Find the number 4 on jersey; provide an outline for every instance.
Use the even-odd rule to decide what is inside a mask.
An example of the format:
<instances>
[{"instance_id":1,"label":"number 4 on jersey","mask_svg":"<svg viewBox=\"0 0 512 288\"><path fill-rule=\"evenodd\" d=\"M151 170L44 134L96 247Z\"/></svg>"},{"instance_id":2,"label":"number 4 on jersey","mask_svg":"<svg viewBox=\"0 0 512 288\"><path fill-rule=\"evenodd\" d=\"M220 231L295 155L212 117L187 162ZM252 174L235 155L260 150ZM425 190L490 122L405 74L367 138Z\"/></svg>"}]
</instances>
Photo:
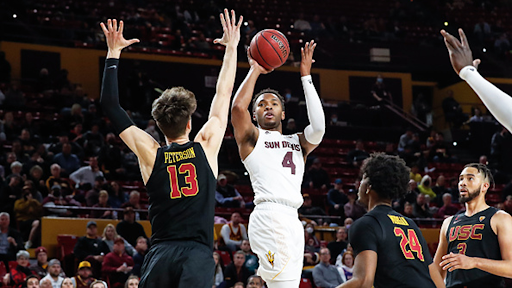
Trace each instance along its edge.
<instances>
[{"instance_id":1,"label":"number 4 on jersey","mask_svg":"<svg viewBox=\"0 0 512 288\"><path fill-rule=\"evenodd\" d=\"M293 161L293 156L292 152L287 152L284 157L284 158L282 162L282 166L284 167L291 168L291 174L294 175L295 175L296 171L296 166Z\"/></svg>"}]
</instances>

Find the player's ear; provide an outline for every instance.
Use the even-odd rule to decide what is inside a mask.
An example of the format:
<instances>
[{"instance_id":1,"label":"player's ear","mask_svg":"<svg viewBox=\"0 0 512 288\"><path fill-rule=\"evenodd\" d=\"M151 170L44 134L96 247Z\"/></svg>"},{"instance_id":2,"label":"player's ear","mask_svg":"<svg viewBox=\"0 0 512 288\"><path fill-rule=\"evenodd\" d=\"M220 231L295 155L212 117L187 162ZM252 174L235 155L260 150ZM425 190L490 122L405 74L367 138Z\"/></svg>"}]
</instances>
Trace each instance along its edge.
<instances>
[{"instance_id":1,"label":"player's ear","mask_svg":"<svg viewBox=\"0 0 512 288\"><path fill-rule=\"evenodd\" d=\"M488 182L484 182L483 184L483 188L485 188L481 190L485 190L487 193L488 188L489 190L490 184Z\"/></svg>"},{"instance_id":2,"label":"player's ear","mask_svg":"<svg viewBox=\"0 0 512 288\"><path fill-rule=\"evenodd\" d=\"M285 120L285 112L283 109L281 119L282 121Z\"/></svg>"},{"instance_id":3,"label":"player's ear","mask_svg":"<svg viewBox=\"0 0 512 288\"><path fill-rule=\"evenodd\" d=\"M190 119L187 123L186 129L190 131L192 128L192 120Z\"/></svg>"}]
</instances>

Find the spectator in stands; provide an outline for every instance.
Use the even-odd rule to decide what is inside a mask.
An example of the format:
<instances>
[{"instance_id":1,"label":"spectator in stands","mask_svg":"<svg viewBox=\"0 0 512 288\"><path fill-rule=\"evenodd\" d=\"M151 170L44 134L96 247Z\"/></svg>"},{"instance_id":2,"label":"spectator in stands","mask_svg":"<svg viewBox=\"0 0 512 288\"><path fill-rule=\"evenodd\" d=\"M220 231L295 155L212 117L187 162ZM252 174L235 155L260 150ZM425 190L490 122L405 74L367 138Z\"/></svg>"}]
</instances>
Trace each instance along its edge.
<instances>
[{"instance_id":1,"label":"spectator in stands","mask_svg":"<svg viewBox=\"0 0 512 288\"><path fill-rule=\"evenodd\" d=\"M334 187L328 191L327 196L327 201L329 205L329 214L331 215L340 216L344 217L344 206L349 200L347 196L344 192L342 188L343 187L342 183L342 179L339 178L334 181Z\"/></svg>"},{"instance_id":2,"label":"spectator in stands","mask_svg":"<svg viewBox=\"0 0 512 288\"><path fill-rule=\"evenodd\" d=\"M127 280L130 272L132 271L134 264L133 258L128 255L125 251L124 239L119 236L114 239L113 251L108 253L105 257L103 261L102 268L102 272L107 276L112 287L122 287Z\"/></svg>"},{"instance_id":3,"label":"spectator in stands","mask_svg":"<svg viewBox=\"0 0 512 288\"><path fill-rule=\"evenodd\" d=\"M81 186L82 187L87 189L91 189L86 192L85 193L85 201L87 205L87 206L91 207L98 203L99 199L99 195L100 191L108 189L108 185L104 177L100 175L94 178L94 187L93 185L92 189L88 183ZM77 194L75 191L75 197L77 197L78 192ZM82 194L80 198L83 198L83 194ZM82 190L79 190L76 192L80 191L84 191Z\"/></svg>"},{"instance_id":4,"label":"spectator in stands","mask_svg":"<svg viewBox=\"0 0 512 288\"><path fill-rule=\"evenodd\" d=\"M397 150L399 151L397 152L402 152L405 150L406 146L411 145L413 141L413 129L409 127L403 135L401 135L399 141Z\"/></svg>"},{"instance_id":5,"label":"spectator in stands","mask_svg":"<svg viewBox=\"0 0 512 288\"><path fill-rule=\"evenodd\" d=\"M42 281L40 281L40 288L53 288L53 287L50 280L49 279L45 279Z\"/></svg>"},{"instance_id":6,"label":"spectator in stands","mask_svg":"<svg viewBox=\"0 0 512 288\"><path fill-rule=\"evenodd\" d=\"M78 238L77 242L74 248L74 254L76 258L80 261L87 261L91 264L94 277L100 277L101 264L105 255L110 252L108 246L103 244L101 239L97 235L97 225L95 221L88 221L87 226L86 235L82 237Z\"/></svg>"},{"instance_id":7,"label":"spectator in stands","mask_svg":"<svg viewBox=\"0 0 512 288\"><path fill-rule=\"evenodd\" d=\"M129 243L133 246L136 245L137 238L140 236L147 238L144 229L142 225L135 221L135 215L134 211L132 207L126 207L124 211L123 220L117 224L116 229L117 233L125 239Z\"/></svg>"},{"instance_id":8,"label":"spectator in stands","mask_svg":"<svg viewBox=\"0 0 512 288\"><path fill-rule=\"evenodd\" d=\"M29 131L29 130L25 128L21 130L21 133L18 139L19 140L21 145L24 152L25 153L29 155L33 154L33 152L35 152L36 147L38 143L31 135Z\"/></svg>"},{"instance_id":9,"label":"spectator in stands","mask_svg":"<svg viewBox=\"0 0 512 288\"><path fill-rule=\"evenodd\" d=\"M346 251L341 256L340 263L337 263L337 268L342 278L343 282L343 283L351 279L353 275L353 271L354 259L353 253L350 251Z\"/></svg>"},{"instance_id":10,"label":"spectator in stands","mask_svg":"<svg viewBox=\"0 0 512 288\"><path fill-rule=\"evenodd\" d=\"M108 192L105 190L101 190L99 193L99 199L98 203L92 206L94 208L112 208L108 204L108 197L109 199ZM90 219L91 218L112 219L113 218L111 210L92 210L90 215Z\"/></svg>"},{"instance_id":11,"label":"spectator in stands","mask_svg":"<svg viewBox=\"0 0 512 288\"><path fill-rule=\"evenodd\" d=\"M67 277L65 277L61 285L61 288L74 288L76 287L73 283L71 278Z\"/></svg>"},{"instance_id":12,"label":"spectator in stands","mask_svg":"<svg viewBox=\"0 0 512 288\"><path fill-rule=\"evenodd\" d=\"M88 131L83 135L84 143L84 149L85 155L90 157L93 156L97 156L99 153L101 148L104 144L104 139L103 135L99 132L99 125L97 124L93 124L90 131Z\"/></svg>"},{"instance_id":13,"label":"spectator in stands","mask_svg":"<svg viewBox=\"0 0 512 288\"><path fill-rule=\"evenodd\" d=\"M452 157L448 143L444 141L444 137L443 133L439 132L436 135L435 143L430 150L429 155L429 157L430 161L439 162L451 162L453 161Z\"/></svg>"},{"instance_id":14,"label":"spectator in stands","mask_svg":"<svg viewBox=\"0 0 512 288\"><path fill-rule=\"evenodd\" d=\"M436 197L436 193L432 190L431 186L432 182L432 178L428 175L424 175L422 179L419 185L418 184L418 189L420 192L421 193L430 196L430 199L434 199Z\"/></svg>"},{"instance_id":15,"label":"spectator in stands","mask_svg":"<svg viewBox=\"0 0 512 288\"><path fill-rule=\"evenodd\" d=\"M245 208L245 203L242 196L240 194L232 185L228 184L227 177L223 174L219 174L217 178L217 187L215 195L216 200L219 207L234 208Z\"/></svg>"},{"instance_id":16,"label":"spectator in stands","mask_svg":"<svg viewBox=\"0 0 512 288\"><path fill-rule=\"evenodd\" d=\"M48 266L47 271L48 269L48 274L43 278L40 280L42 281L45 279L49 279L51 282L53 288L60 288L64 278L60 276L61 272L61 265L60 261L56 259L53 259L48 262Z\"/></svg>"},{"instance_id":17,"label":"spectator in stands","mask_svg":"<svg viewBox=\"0 0 512 288\"><path fill-rule=\"evenodd\" d=\"M481 45L485 43L483 42L490 37L491 37L491 26L482 18L480 18L478 23L476 24L475 24L473 32L476 37L477 41L477 43Z\"/></svg>"},{"instance_id":18,"label":"spectator in stands","mask_svg":"<svg viewBox=\"0 0 512 288\"><path fill-rule=\"evenodd\" d=\"M48 263L47 250L45 247L41 246L37 248L36 247L35 252L34 251L37 262L30 266L30 268L33 272L35 274L41 279L45 277L47 274Z\"/></svg>"},{"instance_id":19,"label":"spectator in stands","mask_svg":"<svg viewBox=\"0 0 512 288\"><path fill-rule=\"evenodd\" d=\"M366 213L366 209L357 202L357 191L354 189L349 189L348 194L349 202L344 205L344 208L345 216L354 219L352 220L356 220L361 217Z\"/></svg>"},{"instance_id":20,"label":"spectator in stands","mask_svg":"<svg viewBox=\"0 0 512 288\"><path fill-rule=\"evenodd\" d=\"M334 265L330 264L330 260L331 256L328 248L320 248L320 263L316 265L313 271L313 279L316 286L321 287L330 288L334 288L343 283L342 278L338 270Z\"/></svg>"},{"instance_id":21,"label":"spectator in stands","mask_svg":"<svg viewBox=\"0 0 512 288\"><path fill-rule=\"evenodd\" d=\"M14 211L16 214L16 219L24 240L26 239L25 249L29 249L35 241L35 237L37 236L36 232L40 224L40 219L42 215L42 205L38 200L34 199L29 186L24 186L23 191L22 198L17 200L14 205Z\"/></svg>"},{"instance_id":22,"label":"spectator in stands","mask_svg":"<svg viewBox=\"0 0 512 288\"><path fill-rule=\"evenodd\" d=\"M44 208L48 208L49 214L55 216L67 216L72 215L72 212L64 208L58 208L58 206L67 206L70 204L67 200L62 194L62 187L56 184L51 187L50 193L44 198L42 203Z\"/></svg>"},{"instance_id":23,"label":"spectator in stands","mask_svg":"<svg viewBox=\"0 0 512 288\"><path fill-rule=\"evenodd\" d=\"M132 271L133 275L141 276L141 268L144 261L145 255L147 254L148 250L148 241L145 237L141 236L140 235L137 239L137 243L135 247L135 252L133 256L134 263L134 267Z\"/></svg>"},{"instance_id":24,"label":"spectator in stands","mask_svg":"<svg viewBox=\"0 0 512 288\"><path fill-rule=\"evenodd\" d=\"M287 122L287 124L285 128L284 129L283 134L288 135L290 135L298 132L299 130L297 126L296 127L296 122L294 118L289 118Z\"/></svg>"},{"instance_id":25,"label":"spectator in stands","mask_svg":"<svg viewBox=\"0 0 512 288\"><path fill-rule=\"evenodd\" d=\"M458 185L458 177L454 177L450 179L450 186L447 190L447 193L450 193L452 196L452 202L455 203L459 203L459 197L460 197Z\"/></svg>"},{"instance_id":26,"label":"spectator in stands","mask_svg":"<svg viewBox=\"0 0 512 288\"><path fill-rule=\"evenodd\" d=\"M392 95L387 89L383 78L381 74L377 75L376 82L373 84L372 89L370 92L373 98L373 106L380 107L382 107L382 105L387 104L386 102L392 103L393 101Z\"/></svg>"},{"instance_id":27,"label":"spectator in stands","mask_svg":"<svg viewBox=\"0 0 512 288\"><path fill-rule=\"evenodd\" d=\"M437 215L438 218L446 218L450 216L454 215L460 210L458 206L452 204L452 195L449 193L445 193L442 197L443 202L443 206L438 210Z\"/></svg>"},{"instance_id":28,"label":"spectator in stands","mask_svg":"<svg viewBox=\"0 0 512 288\"><path fill-rule=\"evenodd\" d=\"M70 179L74 181L77 185L76 189L77 188L84 190L89 190L94 184L96 177L100 176L104 176L102 170L101 172L98 165L98 161L97 157L89 157L89 165L80 168L74 172L70 175Z\"/></svg>"},{"instance_id":29,"label":"spectator in stands","mask_svg":"<svg viewBox=\"0 0 512 288\"><path fill-rule=\"evenodd\" d=\"M21 198L22 194L20 185L22 184L21 180L21 176L14 174L6 178L5 183L0 191L0 211L8 212L10 214L14 215L14 205L16 200Z\"/></svg>"},{"instance_id":30,"label":"spectator in stands","mask_svg":"<svg viewBox=\"0 0 512 288\"><path fill-rule=\"evenodd\" d=\"M50 166L50 170L51 176L48 177L45 183L48 191L52 189L50 188L56 184L61 185L61 183L65 181L62 177L61 179L61 168L59 164L58 164L55 163Z\"/></svg>"},{"instance_id":31,"label":"spectator in stands","mask_svg":"<svg viewBox=\"0 0 512 288\"><path fill-rule=\"evenodd\" d=\"M234 288L243 288L245 287L243 282L236 282L233 287Z\"/></svg>"},{"instance_id":32,"label":"spectator in stands","mask_svg":"<svg viewBox=\"0 0 512 288\"><path fill-rule=\"evenodd\" d=\"M0 261L4 261L5 267L9 267L8 261L12 261L16 260L17 252L23 248L22 239L20 232L14 228L10 227L10 215L5 212L0 212Z\"/></svg>"},{"instance_id":33,"label":"spectator in stands","mask_svg":"<svg viewBox=\"0 0 512 288\"><path fill-rule=\"evenodd\" d=\"M251 275L248 269L244 265L245 259L245 255L243 251L239 250L233 256L233 262L226 266L224 273L224 278L226 283L226 287L232 287L237 282L242 282L246 284L249 277Z\"/></svg>"},{"instance_id":34,"label":"spectator in stands","mask_svg":"<svg viewBox=\"0 0 512 288\"><path fill-rule=\"evenodd\" d=\"M120 179L124 177L125 171L123 165L123 161L122 152L120 146L116 144L116 136L112 133L107 133L105 140L106 144L101 147L99 153L98 161L101 168L104 172L107 179Z\"/></svg>"},{"instance_id":35,"label":"spectator in stands","mask_svg":"<svg viewBox=\"0 0 512 288\"><path fill-rule=\"evenodd\" d=\"M231 220L229 223L222 226L220 233L225 246L232 252L238 250L242 244L242 241L248 239L247 232L245 226L240 224L242 221L241 213L235 212L231 214Z\"/></svg>"},{"instance_id":36,"label":"spectator in stands","mask_svg":"<svg viewBox=\"0 0 512 288\"><path fill-rule=\"evenodd\" d=\"M405 202L403 212L402 214L407 217L411 218L415 218L413 210L413 204L409 203L410 202Z\"/></svg>"},{"instance_id":37,"label":"spectator in stands","mask_svg":"<svg viewBox=\"0 0 512 288\"><path fill-rule=\"evenodd\" d=\"M67 143L65 143L62 147L62 152L55 155L53 161L61 167L62 172L66 173L66 175L69 175L74 172L78 169L80 168L80 161L78 157L74 154L71 153L71 144Z\"/></svg>"},{"instance_id":38,"label":"spectator in stands","mask_svg":"<svg viewBox=\"0 0 512 288\"><path fill-rule=\"evenodd\" d=\"M492 136L491 143L491 149L490 153L491 159L491 165L495 166L498 171L505 173L512 173L512 155L509 148L512 141L512 135L504 126L500 131L498 131Z\"/></svg>"},{"instance_id":39,"label":"spectator in stands","mask_svg":"<svg viewBox=\"0 0 512 288\"><path fill-rule=\"evenodd\" d=\"M416 183L420 183L422 179L422 177L420 173L419 174L420 170L418 164L413 164L411 167L410 175L410 179L414 180Z\"/></svg>"},{"instance_id":40,"label":"spectator in stands","mask_svg":"<svg viewBox=\"0 0 512 288\"><path fill-rule=\"evenodd\" d=\"M417 197L416 201L413 206L413 213L414 217L419 218L428 218L432 217L432 214L428 205L425 194L421 193L417 196Z\"/></svg>"},{"instance_id":41,"label":"spectator in stands","mask_svg":"<svg viewBox=\"0 0 512 288\"><path fill-rule=\"evenodd\" d=\"M304 198L303 204L298 210L299 214L305 216L318 215L325 216L327 215L323 209L312 204L312 200L309 194L305 193L304 195L303 193L303 200ZM327 223L322 219L324 218L316 218L314 220L321 224Z\"/></svg>"},{"instance_id":42,"label":"spectator in stands","mask_svg":"<svg viewBox=\"0 0 512 288\"><path fill-rule=\"evenodd\" d=\"M120 208L122 204L126 202L127 198L122 188L117 182L113 181L110 184L110 189L106 190L110 192L109 196L108 203L112 208Z\"/></svg>"},{"instance_id":43,"label":"spectator in stands","mask_svg":"<svg viewBox=\"0 0 512 288\"><path fill-rule=\"evenodd\" d=\"M98 113L98 111L96 106L97 105L92 103L88 105L88 108L86 113L84 113L84 119L83 126L82 128L88 130L92 128L93 124L98 122L98 118L102 116Z\"/></svg>"},{"instance_id":44,"label":"spectator in stands","mask_svg":"<svg viewBox=\"0 0 512 288\"><path fill-rule=\"evenodd\" d=\"M303 185L310 188L323 189L327 189L330 184L330 179L328 174L326 170L322 168L322 164L320 159L316 158L305 174L304 178Z\"/></svg>"},{"instance_id":45,"label":"spectator in stands","mask_svg":"<svg viewBox=\"0 0 512 288\"><path fill-rule=\"evenodd\" d=\"M91 283L90 288L108 288L108 287L107 283L102 280L96 280Z\"/></svg>"},{"instance_id":46,"label":"spectator in stands","mask_svg":"<svg viewBox=\"0 0 512 288\"><path fill-rule=\"evenodd\" d=\"M320 17L318 14L314 14L313 17L312 21L310 23L311 29L311 33L313 37L325 36L326 34L326 28L322 21L321 22Z\"/></svg>"},{"instance_id":47,"label":"spectator in stands","mask_svg":"<svg viewBox=\"0 0 512 288\"><path fill-rule=\"evenodd\" d=\"M40 288L38 276L34 275L28 275L26 279L25 280L25 284L27 288Z\"/></svg>"},{"instance_id":48,"label":"spectator in stands","mask_svg":"<svg viewBox=\"0 0 512 288\"><path fill-rule=\"evenodd\" d=\"M97 279L92 278L91 264L87 261L83 261L79 263L78 268L77 275L71 278L72 282L74 288L89 288L92 282L93 282Z\"/></svg>"},{"instance_id":49,"label":"spectator in stands","mask_svg":"<svg viewBox=\"0 0 512 288\"><path fill-rule=\"evenodd\" d=\"M69 133L68 137L71 141L71 143L73 143L79 146L81 151L82 151L83 143L83 125L80 123L76 123L71 132ZM83 156L82 154L79 155Z\"/></svg>"},{"instance_id":50,"label":"spectator in stands","mask_svg":"<svg viewBox=\"0 0 512 288\"><path fill-rule=\"evenodd\" d=\"M249 240L244 239L243 241L242 239L241 251L243 251L245 255L245 259L244 266L248 268L249 272L253 275L259 266L257 257L251 250L251 248Z\"/></svg>"},{"instance_id":51,"label":"spectator in stands","mask_svg":"<svg viewBox=\"0 0 512 288\"><path fill-rule=\"evenodd\" d=\"M4 277L3 281L4 285L13 287L14 288L20 288L24 287L25 279L30 275L35 275L29 268L29 262L30 254L26 250L21 250L16 253L16 257L17 267L10 269L10 273L7 273ZM10 266L5 266L8 267Z\"/></svg>"},{"instance_id":52,"label":"spectator in stands","mask_svg":"<svg viewBox=\"0 0 512 288\"><path fill-rule=\"evenodd\" d=\"M53 144L48 148L48 152L49 151L56 155L59 153L63 152L63 149L65 144L69 144L71 147L71 154L75 155L79 158L83 158L83 150L78 141L70 141L69 136L70 134L66 131L62 131L58 136L59 142ZM76 137L72 139L75 140Z\"/></svg>"},{"instance_id":53,"label":"spectator in stands","mask_svg":"<svg viewBox=\"0 0 512 288\"><path fill-rule=\"evenodd\" d=\"M365 159L369 157L369 153L365 150L363 141L359 139L359 140L356 141L355 145L355 149L348 152L347 157L347 161L353 165L355 167L360 167L362 163Z\"/></svg>"},{"instance_id":54,"label":"spectator in stands","mask_svg":"<svg viewBox=\"0 0 512 288\"><path fill-rule=\"evenodd\" d=\"M215 264L214 283L214 287L220 287L221 283L225 282L224 281L224 275L223 273L224 267L221 262L221 258L219 254L217 252L213 252L213 257Z\"/></svg>"},{"instance_id":55,"label":"spectator in stands","mask_svg":"<svg viewBox=\"0 0 512 288\"><path fill-rule=\"evenodd\" d=\"M29 174L27 178L31 181L32 181L34 185L33 190L33 194L39 194L42 196L40 197L45 196L48 194L48 190L46 187L45 182L43 178L43 174L44 172L42 167L38 165L36 165L29 169ZM38 197L33 197L36 198L40 203L42 202L42 198L38 200ZM37 152L33 154L36 156ZM35 196L37 195L32 195Z\"/></svg>"},{"instance_id":56,"label":"spectator in stands","mask_svg":"<svg viewBox=\"0 0 512 288\"><path fill-rule=\"evenodd\" d=\"M131 207L134 209L142 209L140 202L140 192L136 191L138 190L134 190L130 192L128 202L126 202L121 205L121 208Z\"/></svg>"},{"instance_id":57,"label":"spectator in stands","mask_svg":"<svg viewBox=\"0 0 512 288\"><path fill-rule=\"evenodd\" d=\"M139 277L135 275L130 275L132 276L129 276L125 283L124 288L138 288L139 282Z\"/></svg>"},{"instance_id":58,"label":"spectator in stands","mask_svg":"<svg viewBox=\"0 0 512 288\"><path fill-rule=\"evenodd\" d=\"M445 178L443 175L439 175L437 179L436 178L436 183L434 187L432 187L433 192L436 194L435 203L436 201L437 206L442 206L443 201L442 198L445 193L447 193L447 190L445 186Z\"/></svg>"},{"instance_id":59,"label":"spectator in stands","mask_svg":"<svg viewBox=\"0 0 512 288\"><path fill-rule=\"evenodd\" d=\"M257 275L253 275L249 277L247 282L248 282L246 287L249 288L260 288L264 287L263 285L263 281L261 277Z\"/></svg>"},{"instance_id":60,"label":"spectator in stands","mask_svg":"<svg viewBox=\"0 0 512 288\"><path fill-rule=\"evenodd\" d=\"M24 108L25 104L25 96L23 92L19 87L19 85L15 84L11 84L11 87L7 86L7 89L5 93L5 99L4 106L6 109L13 110L19 110Z\"/></svg>"},{"instance_id":61,"label":"spectator in stands","mask_svg":"<svg viewBox=\"0 0 512 288\"><path fill-rule=\"evenodd\" d=\"M339 254L340 255L347 247L347 235L348 237L347 229L344 227L339 227L336 233L336 240L328 243L327 247L331 253L331 264L334 264Z\"/></svg>"},{"instance_id":62,"label":"spectator in stands","mask_svg":"<svg viewBox=\"0 0 512 288\"><path fill-rule=\"evenodd\" d=\"M102 236L103 244L107 245L109 249L109 253L113 251L114 244L114 240L119 236L113 224L110 223L104 228ZM125 243L125 250L129 256L133 256L136 252L132 245L124 239ZM145 238L141 236L141 237L145 239Z\"/></svg>"},{"instance_id":63,"label":"spectator in stands","mask_svg":"<svg viewBox=\"0 0 512 288\"><path fill-rule=\"evenodd\" d=\"M312 30L312 28L310 24L306 19L305 21L304 13L301 12L298 16L297 20L294 23L293 29L294 27L294 29L299 31L308 32Z\"/></svg>"}]
</instances>

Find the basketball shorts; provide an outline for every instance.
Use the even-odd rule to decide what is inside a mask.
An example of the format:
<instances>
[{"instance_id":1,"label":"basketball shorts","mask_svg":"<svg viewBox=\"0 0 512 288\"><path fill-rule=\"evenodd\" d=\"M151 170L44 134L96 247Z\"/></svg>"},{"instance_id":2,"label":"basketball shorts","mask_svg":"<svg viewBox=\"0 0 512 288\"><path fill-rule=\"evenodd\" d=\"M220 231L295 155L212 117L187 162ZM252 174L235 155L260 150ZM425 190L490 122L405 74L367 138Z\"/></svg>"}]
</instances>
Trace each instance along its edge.
<instances>
[{"instance_id":1,"label":"basketball shorts","mask_svg":"<svg viewBox=\"0 0 512 288\"><path fill-rule=\"evenodd\" d=\"M169 288L188 288L192 287L203 288L211 288L213 284L215 264L213 258L213 253L211 249L203 244L192 241L168 241L153 244L145 257L141 270L141 279L139 287L144 288L164 287Z\"/></svg>"},{"instance_id":2,"label":"basketball shorts","mask_svg":"<svg viewBox=\"0 0 512 288\"><path fill-rule=\"evenodd\" d=\"M303 266L304 244L304 229L298 217L297 209L280 204L265 202L257 205L250 216L248 231L248 235L252 250L259 257L259 266L257 274L263 278L266 282L275 281L288 281L300 279Z\"/></svg>"}]
</instances>

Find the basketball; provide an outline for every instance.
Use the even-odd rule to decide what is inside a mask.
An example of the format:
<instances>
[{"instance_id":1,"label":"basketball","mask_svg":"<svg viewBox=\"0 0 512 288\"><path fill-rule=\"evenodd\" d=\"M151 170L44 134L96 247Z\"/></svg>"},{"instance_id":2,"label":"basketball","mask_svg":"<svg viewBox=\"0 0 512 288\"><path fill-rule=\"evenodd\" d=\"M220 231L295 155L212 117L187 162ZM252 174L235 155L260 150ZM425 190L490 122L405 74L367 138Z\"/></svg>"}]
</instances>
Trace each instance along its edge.
<instances>
[{"instance_id":1,"label":"basketball","mask_svg":"<svg viewBox=\"0 0 512 288\"><path fill-rule=\"evenodd\" d=\"M254 59L259 65L268 70L277 68L283 65L286 61L288 57L290 49L287 38L279 31L272 29L268 29L258 32L251 41L249 49L250 57Z\"/></svg>"}]
</instances>

